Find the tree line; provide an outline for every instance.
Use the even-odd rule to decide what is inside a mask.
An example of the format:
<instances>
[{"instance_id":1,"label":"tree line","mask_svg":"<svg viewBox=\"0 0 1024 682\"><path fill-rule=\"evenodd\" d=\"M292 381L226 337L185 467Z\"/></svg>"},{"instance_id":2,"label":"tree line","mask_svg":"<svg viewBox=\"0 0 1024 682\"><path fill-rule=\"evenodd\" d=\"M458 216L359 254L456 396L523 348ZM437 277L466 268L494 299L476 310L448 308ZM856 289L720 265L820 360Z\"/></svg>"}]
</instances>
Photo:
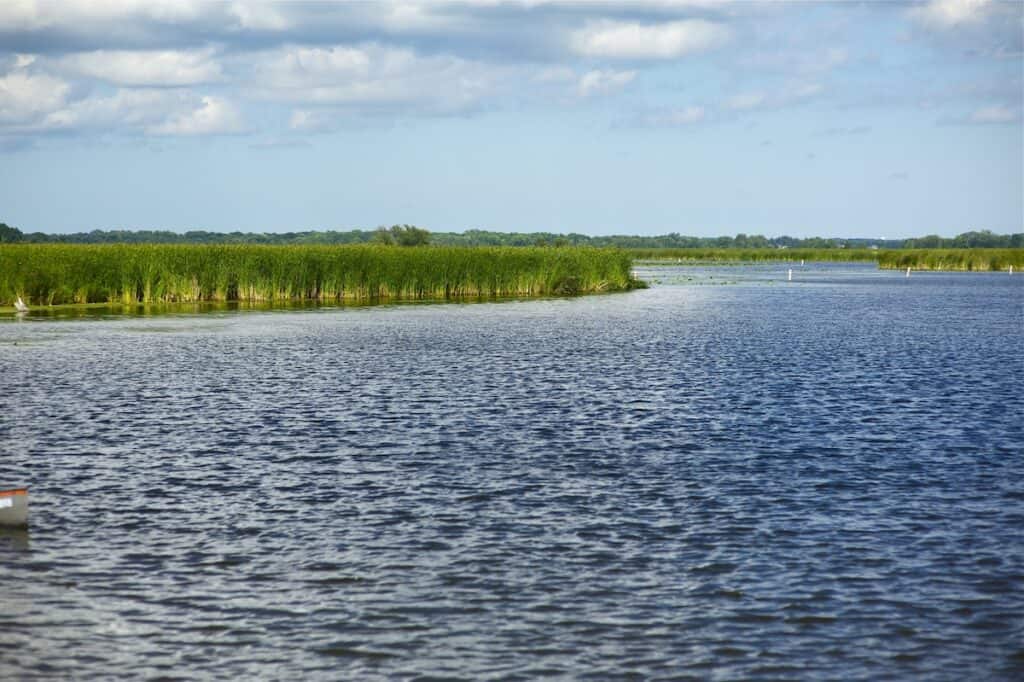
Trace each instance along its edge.
<instances>
[{"instance_id":1,"label":"tree line","mask_svg":"<svg viewBox=\"0 0 1024 682\"><path fill-rule=\"evenodd\" d=\"M372 243L411 247L431 244L445 246L585 246L639 249L682 248L800 248L823 249L862 248L915 249L954 248L1024 248L1024 233L1001 235L987 230L966 232L950 238L933 235L902 240L859 238L842 239L813 237L799 238L786 236L770 237L740 233L734 236L706 237L685 236L675 232L657 236L619 235L593 236L576 233L533 232L525 233L510 233L471 229L461 233L433 232L411 225L382 226L372 230L357 229L345 231L330 230L272 233L220 232L193 230L182 232L147 230L97 230L66 234L29 233L0 222L0 243L80 243L245 244L295 245L306 244L331 245Z\"/></svg>"}]
</instances>

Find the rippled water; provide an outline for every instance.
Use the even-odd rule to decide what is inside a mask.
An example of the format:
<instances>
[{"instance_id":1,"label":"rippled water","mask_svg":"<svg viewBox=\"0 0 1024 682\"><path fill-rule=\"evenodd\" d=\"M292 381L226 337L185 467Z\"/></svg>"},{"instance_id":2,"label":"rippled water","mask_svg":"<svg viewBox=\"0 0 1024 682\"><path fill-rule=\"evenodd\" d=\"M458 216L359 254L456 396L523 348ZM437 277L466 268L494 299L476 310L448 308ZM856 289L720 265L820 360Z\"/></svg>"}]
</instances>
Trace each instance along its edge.
<instances>
[{"instance_id":1,"label":"rippled water","mask_svg":"<svg viewBox=\"0 0 1024 682\"><path fill-rule=\"evenodd\" d=\"M797 269L791 284L775 265L743 268L641 268L653 288L621 295L527 302L167 314L153 317L3 318L0 324L0 486L31 486L31 530L0 532L0 672L6 678L200 677L233 679L636 677L641 678L987 679L1024 675L1024 276L877 272L871 266L815 265Z\"/></svg>"}]
</instances>

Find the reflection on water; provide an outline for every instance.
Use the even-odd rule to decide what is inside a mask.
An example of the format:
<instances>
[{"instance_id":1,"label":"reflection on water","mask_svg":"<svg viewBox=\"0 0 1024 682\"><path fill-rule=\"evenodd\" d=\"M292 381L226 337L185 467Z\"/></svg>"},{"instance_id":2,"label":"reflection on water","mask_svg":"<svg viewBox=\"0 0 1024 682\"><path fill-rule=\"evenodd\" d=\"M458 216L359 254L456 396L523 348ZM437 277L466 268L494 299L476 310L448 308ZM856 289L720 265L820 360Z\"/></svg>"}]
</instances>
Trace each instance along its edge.
<instances>
[{"instance_id":1,"label":"reflection on water","mask_svg":"<svg viewBox=\"0 0 1024 682\"><path fill-rule=\"evenodd\" d=\"M203 311L132 317L110 314L0 322L0 486L32 486L31 536L0 533L0 669L17 677L454 678L542 677L927 679L1012 678L1024 667L1024 413L1019 392L1024 278L975 274L905 276L860 265L809 266L788 284L776 269L715 268L728 287L686 280L699 270L659 267L660 286L621 295L495 304Z\"/></svg>"},{"instance_id":2,"label":"reflection on water","mask_svg":"<svg viewBox=\"0 0 1024 682\"><path fill-rule=\"evenodd\" d=\"M12 528L0 526L0 552L11 551L23 551L29 549L29 533L27 529L23 528Z\"/></svg>"}]
</instances>

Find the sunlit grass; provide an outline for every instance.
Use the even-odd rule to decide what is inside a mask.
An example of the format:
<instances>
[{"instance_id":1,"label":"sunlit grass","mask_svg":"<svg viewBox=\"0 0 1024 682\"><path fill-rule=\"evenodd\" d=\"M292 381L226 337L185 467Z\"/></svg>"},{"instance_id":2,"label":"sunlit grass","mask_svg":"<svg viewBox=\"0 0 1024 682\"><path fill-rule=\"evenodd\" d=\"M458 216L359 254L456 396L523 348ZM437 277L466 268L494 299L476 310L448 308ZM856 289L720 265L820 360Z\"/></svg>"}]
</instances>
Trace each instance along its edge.
<instances>
[{"instance_id":1,"label":"sunlit grass","mask_svg":"<svg viewBox=\"0 0 1024 682\"><path fill-rule=\"evenodd\" d=\"M670 260L702 262L758 262L781 261L876 261L878 251L867 249L777 249L773 248L753 249L731 248L686 248L684 249L628 249L629 254L640 260Z\"/></svg>"},{"instance_id":2,"label":"sunlit grass","mask_svg":"<svg viewBox=\"0 0 1024 682\"><path fill-rule=\"evenodd\" d=\"M923 249L887 251L880 254L879 267L887 269L901 269L909 267L913 269L924 270L991 271L1007 271L1011 265L1017 272L1024 268L1024 249L1008 249Z\"/></svg>"},{"instance_id":3,"label":"sunlit grass","mask_svg":"<svg viewBox=\"0 0 1024 682\"><path fill-rule=\"evenodd\" d=\"M656 260L711 263L788 261L877 262L879 267L885 269L900 269L909 267L922 270L1005 271L1012 265L1016 272L1024 268L1024 249L927 249L899 250L847 249L629 249L628 253L638 260Z\"/></svg>"},{"instance_id":4,"label":"sunlit grass","mask_svg":"<svg viewBox=\"0 0 1024 682\"><path fill-rule=\"evenodd\" d=\"M618 249L574 248L449 247L407 248L380 246L134 245L12 244L0 246L0 304L9 306L18 295L32 305L224 301L339 300L405 300L574 294L629 289L633 284L630 277L632 257Z\"/></svg>"}]
</instances>

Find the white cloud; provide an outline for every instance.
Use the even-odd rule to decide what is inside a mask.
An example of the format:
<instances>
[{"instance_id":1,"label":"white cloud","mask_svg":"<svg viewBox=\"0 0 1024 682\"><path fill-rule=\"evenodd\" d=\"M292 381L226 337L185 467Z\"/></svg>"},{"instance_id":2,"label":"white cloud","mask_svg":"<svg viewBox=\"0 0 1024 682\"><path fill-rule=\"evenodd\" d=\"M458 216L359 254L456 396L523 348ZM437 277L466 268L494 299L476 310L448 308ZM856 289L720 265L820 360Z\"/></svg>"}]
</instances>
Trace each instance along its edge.
<instances>
[{"instance_id":1,"label":"white cloud","mask_svg":"<svg viewBox=\"0 0 1024 682\"><path fill-rule=\"evenodd\" d=\"M5 106L0 96L0 133L41 133L57 131L109 131L167 135L193 135L241 132L243 128L241 116L233 105L222 98L198 95L187 90L155 88L122 88L108 95L98 95L68 100L68 85L54 86L63 82L44 76L35 76L26 88L22 74L12 74L0 80L0 95L5 92L4 87L12 82L20 86L19 107Z\"/></svg>"},{"instance_id":2,"label":"white cloud","mask_svg":"<svg viewBox=\"0 0 1024 682\"><path fill-rule=\"evenodd\" d=\"M781 86L772 91L760 91L742 92L724 99L724 107L734 112L749 112L757 110L777 109L798 105L823 93L824 89L820 83L801 81L797 80Z\"/></svg>"},{"instance_id":3,"label":"white cloud","mask_svg":"<svg viewBox=\"0 0 1024 682\"><path fill-rule=\"evenodd\" d=\"M41 117L63 106L71 86L63 80L44 74L32 74L22 71L14 71L0 78L0 123L20 125L30 125Z\"/></svg>"},{"instance_id":4,"label":"white cloud","mask_svg":"<svg viewBox=\"0 0 1024 682\"><path fill-rule=\"evenodd\" d=\"M823 86L819 83L810 82L806 83L797 83L792 85L783 93L783 97L787 100L796 100L809 98L819 94L823 91Z\"/></svg>"},{"instance_id":5,"label":"white cloud","mask_svg":"<svg viewBox=\"0 0 1024 682\"><path fill-rule=\"evenodd\" d=\"M320 132L328 130L332 127L334 117L331 112L322 110L297 110L292 111L289 122L289 129L302 132Z\"/></svg>"},{"instance_id":6,"label":"white cloud","mask_svg":"<svg viewBox=\"0 0 1024 682\"><path fill-rule=\"evenodd\" d=\"M509 70L450 56L421 56L410 50L389 48L376 45L365 46L294 47L262 54L255 69L252 93L260 98L309 104L338 105L367 109L414 107L418 113L449 113L462 111L477 104L484 96L493 92Z\"/></svg>"},{"instance_id":7,"label":"white cloud","mask_svg":"<svg viewBox=\"0 0 1024 682\"><path fill-rule=\"evenodd\" d=\"M66 29L79 29L98 24L116 23L123 25L126 21L146 19L164 23L180 23L196 19L214 8L201 0L64 0L59 2L28 0L4 0L0 5L0 25L17 30L35 30L51 27Z\"/></svg>"},{"instance_id":8,"label":"white cloud","mask_svg":"<svg viewBox=\"0 0 1024 682\"><path fill-rule=\"evenodd\" d=\"M735 111L744 111L758 108L765 104L766 100L765 94L760 92L752 92L738 94L729 98L726 103L729 108Z\"/></svg>"},{"instance_id":9,"label":"white cloud","mask_svg":"<svg viewBox=\"0 0 1024 682\"><path fill-rule=\"evenodd\" d=\"M971 113L968 119L970 123L988 124L1011 123L1017 121L1019 117L1019 113L1006 107L998 106L991 106L978 109Z\"/></svg>"},{"instance_id":10,"label":"white cloud","mask_svg":"<svg viewBox=\"0 0 1024 682\"><path fill-rule=\"evenodd\" d=\"M262 31L283 31L289 29L293 24L283 11L283 5L266 2L256 2L249 0L242 2L235 0L229 5L229 13L235 17L240 25L244 29Z\"/></svg>"},{"instance_id":11,"label":"white cloud","mask_svg":"<svg viewBox=\"0 0 1024 682\"><path fill-rule=\"evenodd\" d=\"M566 83L575 81L577 78L576 73L572 68L565 66L554 66L552 67L544 68L534 75L533 80L542 83Z\"/></svg>"},{"instance_id":12,"label":"white cloud","mask_svg":"<svg viewBox=\"0 0 1024 682\"><path fill-rule=\"evenodd\" d=\"M729 29L720 24L700 19L687 19L656 24L645 24L605 20L592 22L572 34L570 42L572 49L579 54L591 57L601 57L627 59L673 59L692 53L707 51L725 43L730 37Z\"/></svg>"},{"instance_id":13,"label":"white cloud","mask_svg":"<svg viewBox=\"0 0 1024 682\"><path fill-rule=\"evenodd\" d=\"M188 105L188 93L151 89L121 89L108 96L96 96L80 99L49 112L38 128L43 130L100 129L114 128L135 129L158 124L171 112Z\"/></svg>"},{"instance_id":14,"label":"white cloud","mask_svg":"<svg viewBox=\"0 0 1024 682\"><path fill-rule=\"evenodd\" d=\"M633 81L636 75L636 71L592 70L581 76L577 88L578 95L585 97L600 94L608 94L618 91Z\"/></svg>"},{"instance_id":15,"label":"white cloud","mask_svg":"<svg viewBox=\"0 0 1024 682\"><path fill-rule=\"evenodd\" d=\"M664 128L687 127L703 123L709 119L708 113L705 107L694 105L680 108L651 110L640 114L633 118L623 122L623 124L643 127Z\"/></svg>"},{"instance_id":16,"label":"white cloud","mask_svg":"<svg viewBox=\"0 0 1024 682\"><path fill-rule=\"evenodd\" d=\"M945 29L960 26L979 23L985 20L993 4L991 0L932 0L923 6L915 7L910 10L910 16L920 23L928 27Z\"/></svg>"},{"instance_id":17,"label":"white cloud","mask_svg":"<svg viewBox=\"0 0 1024 682\"><path fill-rule=\"evenodd\" d=\"M102 50L72 54L62 58L59 63L60 68L82 75L107 81L120 85L141 86L180 86L212 82L222 79L221 66L213 59L213 49L182 51L136 51L120 50L114 51Z\"/></svg>"},{"instance_id":18,"label":"white cloud","mask_svg":"<svg viewBox=\"0 0 1024 682\"><path fill-rule=\"evenodd\" d=\"M161 135L202 135L238 133L244 130L241 114L232 103L223 98L211 96L203 96L199 107L187 112L179 113L163 123L149 128L148 132Z\"/></svg>"}]
</instances>

